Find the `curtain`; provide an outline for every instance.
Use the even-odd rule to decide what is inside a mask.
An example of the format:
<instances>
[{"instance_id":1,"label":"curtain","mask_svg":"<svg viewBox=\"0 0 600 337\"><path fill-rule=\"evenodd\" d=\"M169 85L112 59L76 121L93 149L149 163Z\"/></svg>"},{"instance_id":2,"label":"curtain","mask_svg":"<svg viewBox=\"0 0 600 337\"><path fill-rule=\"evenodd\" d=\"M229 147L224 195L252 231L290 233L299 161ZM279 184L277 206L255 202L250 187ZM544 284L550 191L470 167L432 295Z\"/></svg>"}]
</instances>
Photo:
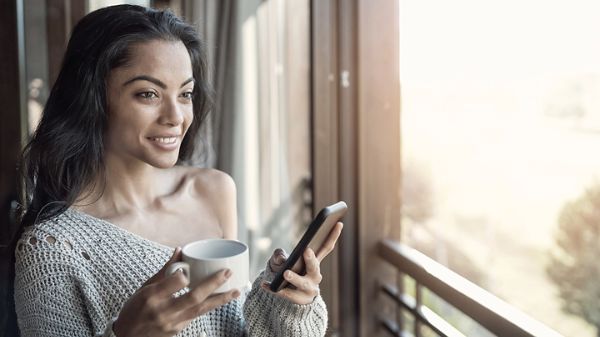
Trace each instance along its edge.
<instances>
[{"instance_id":1,"label":"curtain","mask_svg":"<svg viewBox=\"0 0 600 337\"><path fill-rule=\"evenodd\" d=\"M274 248L281 247L289 252L310 220L312 200L310 185L310 107L309 0L242 0L210 0L194 1L183 1L183 14L187 20L196 24L209 49L209 57L213 73L212 80L216 90L217 107L204 127L199 143L204 146L195 164L220 169L230 174L236 182L238 192L239 238L250 246L251 271L257 272L262 268Z\"/></svg>"}]
</instances>

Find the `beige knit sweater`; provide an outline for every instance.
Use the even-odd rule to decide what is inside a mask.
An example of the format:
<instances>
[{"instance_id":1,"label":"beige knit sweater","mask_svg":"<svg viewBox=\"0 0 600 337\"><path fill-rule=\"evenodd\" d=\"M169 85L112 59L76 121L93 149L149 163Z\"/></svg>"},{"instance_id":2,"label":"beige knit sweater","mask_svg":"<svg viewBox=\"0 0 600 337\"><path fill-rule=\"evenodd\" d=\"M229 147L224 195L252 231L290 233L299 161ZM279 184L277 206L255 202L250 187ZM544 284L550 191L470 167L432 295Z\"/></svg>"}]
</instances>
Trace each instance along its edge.
<instances>
[{"instance_id":1,"label":"beige knit sweater","mask_svg":"<svg viewBox=\"0 0 600 337\"><path fill-rule=\"evenodd\" d=\"M70 209L52 219L27 228L20 239L16 251L15 301L19 327L23 337L34 336L38 337L111 336L110 321L117 316L122 305L144 282L161 269L171 256L173 249L145 239L108 222L74 210ZM269 293L260 288L261 280L272 276L264 271L255 281L250 291L239 298L196 319L176 336L324 336L327 324L327 313L324 302L319 296L311 305L297 305Z\"/></svg>"}]
</instances>

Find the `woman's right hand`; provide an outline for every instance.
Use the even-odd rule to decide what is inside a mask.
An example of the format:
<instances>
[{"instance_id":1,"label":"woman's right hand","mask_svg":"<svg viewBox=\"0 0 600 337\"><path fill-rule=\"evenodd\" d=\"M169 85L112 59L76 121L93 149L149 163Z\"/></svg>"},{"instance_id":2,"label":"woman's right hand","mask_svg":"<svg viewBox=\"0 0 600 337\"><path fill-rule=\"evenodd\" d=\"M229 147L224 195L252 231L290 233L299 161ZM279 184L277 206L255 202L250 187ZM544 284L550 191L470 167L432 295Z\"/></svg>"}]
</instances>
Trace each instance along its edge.
<instances>
[{"instance_id":1,"label":"woman's right hand","mask_svg":"<svg viewBox=\"0 0 600 337\"><path fill-rule=\"evenodd\" d=\"M224 270L219 272L187 293L175 298L173 294L187 286L189 282L182 272L178 271L171 275L164 275L169 265L181 259L181 248L178 247L169 261L164 265L162 269L151 278L127 300L120 312L118 318L113 325L113 331L117 337L145 336L150 337L170 337L181 331L195 318L229 302L240 295L240 291L236 289L228 292L216 295L210 295L231 276L231 270Z\"/></svg>"}]
</instances>

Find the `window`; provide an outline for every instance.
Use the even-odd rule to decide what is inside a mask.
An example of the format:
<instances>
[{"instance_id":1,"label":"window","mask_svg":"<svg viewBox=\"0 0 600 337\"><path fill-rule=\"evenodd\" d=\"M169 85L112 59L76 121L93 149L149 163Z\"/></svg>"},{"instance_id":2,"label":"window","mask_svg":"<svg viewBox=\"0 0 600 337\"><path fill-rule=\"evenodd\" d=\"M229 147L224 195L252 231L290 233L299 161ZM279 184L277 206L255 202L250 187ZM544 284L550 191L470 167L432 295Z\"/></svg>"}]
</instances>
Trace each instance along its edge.
<instances>
[{"instance_id":1,"label":"window","mask_svg":"<svg viewBox=\"0 0 600 337\"><path fill-rule=\"evenodd\" d=\"M600 32L600 24L597 19L600 5L592 1L470 1L400 0L400 73L402 93L403 217L403 237L405 241L549 326L566 335L593 336L595 328L579 316L566 313L556 284L548 273L552 255L557 253L556 238L564 234L558 230L559 219L568 203L581 197L600 182L600 156L595 154L600 145L600 46L595 42Z\"/></svg>"}]
</instances>

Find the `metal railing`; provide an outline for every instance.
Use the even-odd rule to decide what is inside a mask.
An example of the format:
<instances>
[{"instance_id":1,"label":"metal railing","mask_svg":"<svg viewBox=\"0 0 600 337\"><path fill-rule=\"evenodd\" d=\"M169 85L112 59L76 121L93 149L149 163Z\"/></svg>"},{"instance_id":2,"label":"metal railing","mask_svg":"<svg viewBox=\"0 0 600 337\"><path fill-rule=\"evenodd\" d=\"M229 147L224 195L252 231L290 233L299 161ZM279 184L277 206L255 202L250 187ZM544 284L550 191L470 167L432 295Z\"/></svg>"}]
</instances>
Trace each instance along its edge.
<instances>
[{"instance_id":1,"label":"metal railing","mask_svg":"<svg viewBox=\"0 0 600 337\"><path fill-rule=\"evenodd\" d=\"M396 285L386 284L381 284L381 291L396 303L396 319L380 318L382 326L393 336L403 336L412 335L416 337L422 336L422 327L426 326L439 336L460 337L465 335L441 317L423 303L423 291L426 289L479 324L492 334L498 336L523 337L560 337L560 334L532 318L440 264L416 250L397 242L389 240L384 240L379 243L379 256L395 267L400 276ZM406 291L403 281L405 275L415 280L414 297ZM412 317L414 323L410 332L407 328L403 318L407 314Z\"/></svg>"}]
</instances>

